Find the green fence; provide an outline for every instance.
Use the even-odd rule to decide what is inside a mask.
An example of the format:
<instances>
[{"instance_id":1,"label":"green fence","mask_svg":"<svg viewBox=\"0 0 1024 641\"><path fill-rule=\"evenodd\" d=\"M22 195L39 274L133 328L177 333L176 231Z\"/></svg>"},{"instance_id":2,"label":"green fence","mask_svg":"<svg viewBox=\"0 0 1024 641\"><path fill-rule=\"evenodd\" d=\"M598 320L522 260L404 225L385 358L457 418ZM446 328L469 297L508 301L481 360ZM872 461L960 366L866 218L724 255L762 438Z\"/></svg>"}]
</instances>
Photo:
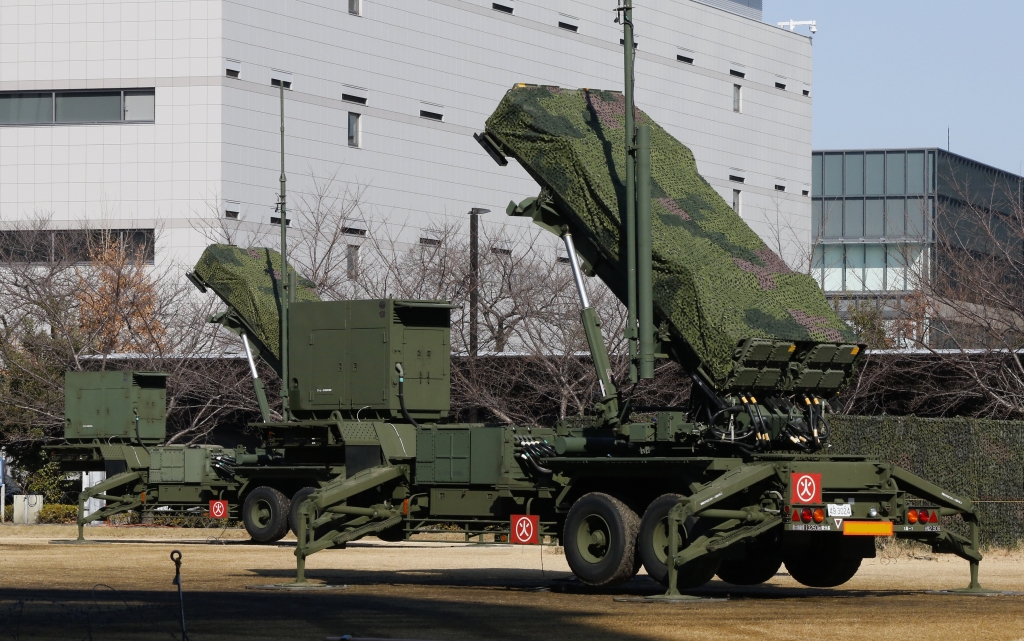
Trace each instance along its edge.
<instances>
[{"instance_id":1,"label":"green fence","mask_svg":"<svg viewBox=\"0 0 1024 641\"><path fill-rule=\"evenodd\" d=\"M974 499L981 522L982 544L999 547L1018 547L1024 538L1024 421L1003 421L963 418L935 419L881 416L877 417L832 415L829 419L832 430L830 454L862 454L879 458L909 470L947 489ZM951 525L966 534L967 528L957 521Z\"/></svg>"}]
</instances>

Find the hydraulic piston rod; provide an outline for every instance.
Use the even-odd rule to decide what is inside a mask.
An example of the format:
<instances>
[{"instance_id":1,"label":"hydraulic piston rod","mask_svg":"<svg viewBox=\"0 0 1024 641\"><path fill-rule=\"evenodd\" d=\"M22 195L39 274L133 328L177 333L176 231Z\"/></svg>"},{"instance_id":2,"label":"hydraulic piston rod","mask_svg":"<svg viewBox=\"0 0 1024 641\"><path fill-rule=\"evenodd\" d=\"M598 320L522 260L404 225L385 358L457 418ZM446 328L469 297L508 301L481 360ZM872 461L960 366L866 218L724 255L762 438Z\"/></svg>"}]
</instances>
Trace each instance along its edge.
<instances>
[{"instance_id":1,"label":"hydraulic piston rod","mask_svg":"<svg viewBox=\"0 0 1024 641\"><path fill-rule=\"evenodd\" d=\"M589 300L571 233L563 232L562 237L576 284L582 307L581 316L587 340L594 362L602 395L601 407L606 419L611 422L618 422L618 401L617 390L612 380L610 361L600 329L600 321Z\"/></svg>"}]
</instances>

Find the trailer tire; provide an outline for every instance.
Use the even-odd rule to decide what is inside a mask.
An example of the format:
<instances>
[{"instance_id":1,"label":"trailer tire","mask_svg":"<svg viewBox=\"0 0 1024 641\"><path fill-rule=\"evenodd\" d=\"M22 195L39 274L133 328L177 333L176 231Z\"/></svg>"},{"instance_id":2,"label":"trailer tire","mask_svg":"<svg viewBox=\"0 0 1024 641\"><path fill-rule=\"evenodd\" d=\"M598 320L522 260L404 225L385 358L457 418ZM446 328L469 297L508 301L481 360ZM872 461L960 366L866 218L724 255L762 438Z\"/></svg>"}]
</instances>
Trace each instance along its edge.
<instances>
[{"instance_id":1,"label":"trailer tire","mask_svg":"<svg viewBox=\"0 0 1024 641\"><path fill-rule=\"evenodd\" d=\"M616 498L603 493L589 493L577 500L570 510L565 521L563 545L569 567L580 581L589 585L602 587L620 584L632 578L636 557L635 547L640 520L632 510Z\"/></svg>"},{"instance_id":2,"label":"trailer tire","mask_svg":"<svg viewBox=\"0 0 1024 641\"><path fill-rule=\"evenodd\" d=\"M664 586L668 587L668 568L667 563L668 547L667 517L669 512L684 496L676 494L665 494L653 501L645 511L641 524L637 545L647 573L652 579ZM714 577L719 567L719 558L706 555L693 560L677 569L677 589L692 589L704 585ZM684 546L702 535L708 527L706 520L690 516L684 523L683 542Z\"/></svg>"},{"instance_id":3,"label":"trailer tire","mask_svg":"<svg viewBox=\"0 0 1024 641\"><path fill-rule=\"evenodd\" d=\"M850 580L858 572L862 559L858 557L845 557L833 554L815 553L810 554L790 555L785 558L784 562L791 577L799 583L808 587L825 588L837 587Z\"/></svg>"},{"instance_id":4,"label":"trailer tire","mask_svg":"<svg viewBox=\"0 0 1024 641\"><path fill-rule=\"evenodd\" d=\"M744 559L735 559L723 560L720 565L717 574L721 580L734 585L745 586L761 584L772 578L780 569L783 561L780 553L767 550L752 550Z\"/></svg>"},{"instance_id":5,"label":"trailer tire","mask_svg":"<svg viewBox=\"0 0 1024 641\"><path fill-rule=\"evenodd\" d=\"M289 512L288 523L290 531L298 538L299 512L301 505L317 488L307 486L300 489L292 496Z\"/></svg>"},{"instance_id":6,"label":"trailer tire","mask_svg":"<svg viewBox=\"0 0 1024 641\"><path fill-rule=\"evenodd\" d=\"M266 486L260 486L248 494L244 500L242 514L245 528L253 540L259 543L273 543L284 537L288 530L289 500L279 490Z\"/></svg>"}]
</instances>

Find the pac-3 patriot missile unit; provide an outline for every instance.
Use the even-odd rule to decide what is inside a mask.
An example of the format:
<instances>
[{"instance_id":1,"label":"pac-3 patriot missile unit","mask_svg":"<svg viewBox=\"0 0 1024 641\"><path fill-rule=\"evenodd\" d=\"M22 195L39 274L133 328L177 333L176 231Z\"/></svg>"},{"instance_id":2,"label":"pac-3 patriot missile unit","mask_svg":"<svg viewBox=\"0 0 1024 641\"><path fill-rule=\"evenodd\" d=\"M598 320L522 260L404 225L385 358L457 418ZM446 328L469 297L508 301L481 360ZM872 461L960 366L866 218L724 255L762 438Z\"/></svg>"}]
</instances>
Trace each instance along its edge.
<instances>
[{"instance_id":1,"label":"pac-3 patriot missile unit","mask_svg":"<svg viewBox=\"0 0 1024 641\"><path fill-rule=\"evenodd\" d=\"M181 448L185 463L144 442L141 419L121 423L120 448L127 470L106 480L100 496L120 509L191 493L197 503L216 496L238 504L254 538L274 541L286 532L289 513L296 534L297 582L303 582L308 557L368 535L398 541L439 523L498 540L558 540L575 575L587 585L608 586L628 580L642 568L672 594L703 585L715 577L740 586L765 582L783 566L804 586L829 587L844 584L875 551L875 537L897 537L929 543L935 552L956 554L971 563L971 590L978 590L978 522L972 502L884 461L829 454L828 400L848 382L864 346L830 307L811 277L790 270L698 174L692 153L633 104L632 9L623 2L625 92L519 85L511 88L476 138L496 163L515 159L543 187L539 195L508 206L508 215L528 218L564 242L601 391L591 413L550 427L451 423L449 419L450 306L442 301L322 301L276 251L219 245L209 247L190 276L197 286L222 298L227 310L212 319L239 335L252 359L262 358L283 377L284 420L271 421L262 384L251 367L262 413L260 449L227 451L214 448ZM628 309L629 380L614 378L599 319L589 301L586 278L598 277ZM643 414L634 411L631 390L654 375L655 359L675 360L693 381L688 407ZM67 449L90 448L96 462L115 452L98 437ZM949 529L954 517L969 524L970 538Z\"/></svg>"}]
</instances>

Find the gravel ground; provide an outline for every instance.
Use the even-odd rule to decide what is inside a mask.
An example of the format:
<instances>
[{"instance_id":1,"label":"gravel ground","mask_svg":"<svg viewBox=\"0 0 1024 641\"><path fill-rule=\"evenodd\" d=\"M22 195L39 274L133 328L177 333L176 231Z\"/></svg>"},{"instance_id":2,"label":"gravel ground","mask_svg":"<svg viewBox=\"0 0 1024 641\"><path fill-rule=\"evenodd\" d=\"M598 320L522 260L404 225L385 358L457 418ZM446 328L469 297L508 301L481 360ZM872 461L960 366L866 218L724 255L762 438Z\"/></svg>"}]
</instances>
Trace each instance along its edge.
<instances>
[{"instance_id":1,"label":"gravel ground","mask_svg":"<svg viewBox=\"0 0 1024 641\"><path fill-rule=\"evenodd\" d=\"M73 546L74 526L0 526L0 636L15 639L131 639L180 638L171 549L180 549L188 631L192 641L223 639L322 639L341 635L428 640L459 639L715 640L760 638L838 640L889 637L915 639L1024 639L1024 596L966 597L927 593L967 584L967 562L945 556L934 558L927 552L889 549L877 558L866 560L857 576L839 589L814 590L801 587L782 571L764 587L739 588L714 580L700 594L728 600L679 603L622 602L614 599L658 594L659 588L642 573L626 586L606 591L590 590L573 581L559 548L466 545L455 541L386 544L372 538L312 556L308 563L308 577L333 589L301 593L250 589L256 586L290 581L294 571L293 544L286 541L270 546L250 545L241 530L186 530L169 528L107 527L86 528L91 544ZM1024 553L992 553L982 563L982 582L989 588L1024 592Z\"/></svg>"}]
</instances>

